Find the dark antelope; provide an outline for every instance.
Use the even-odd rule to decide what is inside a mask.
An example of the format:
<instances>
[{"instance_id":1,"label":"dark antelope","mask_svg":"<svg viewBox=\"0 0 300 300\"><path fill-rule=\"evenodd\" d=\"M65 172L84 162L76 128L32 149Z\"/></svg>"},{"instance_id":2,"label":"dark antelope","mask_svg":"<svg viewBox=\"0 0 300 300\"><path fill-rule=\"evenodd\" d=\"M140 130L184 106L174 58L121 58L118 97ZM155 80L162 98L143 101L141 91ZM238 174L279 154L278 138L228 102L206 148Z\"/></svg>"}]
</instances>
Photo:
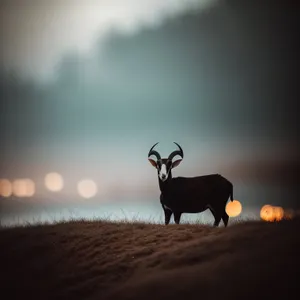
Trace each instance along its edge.
<instances>
[{"instance_id":1,"label":"dark antelope","mask_svg":"<svg viewBox=\"0 0 300 300\"><path fill-rule=\"evenodd\" d=\"M228 198L233 202L233 187L232 183L222 176L218 174L214 174L194 177L180 177L172 178L172 169L180 164L184 156L182 148L175 141L174 143L178 146L179 150L174 151L166 158L161 158L160 154L156 151L152 149L159 143L153 145L148 154L148 159L152 166L156 168L158 173L159 184L160 192L161 190L160 200L165 216L165 223L167 226L173 213L175 224L180 224L181 213L199 213L209 209L215 218L214 226L218 226L221 220L222 219L226 228L228 223L229 217L225 210ZM176 155L180 155L181 159L173 160ZM153 154L156 157L156 161L150 158Z\"/></svg>"}]
</instances>

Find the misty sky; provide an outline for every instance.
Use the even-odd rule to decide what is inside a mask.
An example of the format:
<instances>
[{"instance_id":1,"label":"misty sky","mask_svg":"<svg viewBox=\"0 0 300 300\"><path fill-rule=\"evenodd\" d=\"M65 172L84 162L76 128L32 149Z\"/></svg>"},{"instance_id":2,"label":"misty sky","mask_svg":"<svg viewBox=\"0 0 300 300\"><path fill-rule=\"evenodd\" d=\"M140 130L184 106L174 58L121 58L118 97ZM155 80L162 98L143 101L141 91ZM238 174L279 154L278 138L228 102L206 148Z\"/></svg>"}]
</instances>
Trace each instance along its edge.
<instances>
[{"instance_id":1,"label":"misty sky","mask_svg":"<svg viewBox=\"0 0 300 300\"><path fill-rule=\"evenodd\" d=\"M99 182L101 193L113 197L120 194L158 196L157 174L147 161L148 149L159 140L158 150L165 156L175 149L174 141L181 144L185 153L184 161L174 172L174 176L192 176L219 172L238 185L250 188L273 186L293 190L297 185L296 172L299 168L298 153L298 112L295 104L299 89L296 83L299 70L299 52L296 47L299 12L290 1L203 1L115 0L61 1L14 0L1 2L1 74L1 102L0 131L1 145L0 178L30 177L40 183L46 172L54 170L63 174L69 183L64 191L65 195L74 195L73 183L81 177L91 177ZM240 201L262 204L272 199L256 199L252 197ZM298 205L292 194L285 201L290 205Z\"/></svg>"}]
</instances>

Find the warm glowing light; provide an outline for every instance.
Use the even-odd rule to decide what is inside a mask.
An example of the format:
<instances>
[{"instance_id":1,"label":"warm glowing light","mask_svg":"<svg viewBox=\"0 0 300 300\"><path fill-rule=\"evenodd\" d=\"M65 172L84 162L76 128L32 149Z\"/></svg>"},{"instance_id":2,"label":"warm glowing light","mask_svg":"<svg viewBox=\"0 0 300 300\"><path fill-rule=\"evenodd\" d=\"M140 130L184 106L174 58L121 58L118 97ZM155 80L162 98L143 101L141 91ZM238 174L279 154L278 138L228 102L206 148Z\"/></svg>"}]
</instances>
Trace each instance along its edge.
<instances>
[{"instance_id":1,"label":"warm glowing light","mask_svg":"<svg viewBox=\"0 0 300 300\"><path fill-rule=\"evenodd\" d=\"M273 217L274 221L280 221L282 220L284 216L284 212L283 208L278 206L274 206L273 209L273 215L274 215Z\"/></svg>"},{"instance_id":2,"label":"warm glowing light","mask_svg":"<svg viewBox=\"0 0 300 300\"><path fill-rule=\"evenodd\" d=\"M86 179L80 181L77 186L77 190L80 196L81 196L84 198L90 198L94 197L97 193L97 186L95 182L92 180Z\"/></svg>"},{"instance_id":3,"label":"warm glowing light","mask_svg":"<svg viewBox=\"0 0 300 300\"><path fill-rule=\"evenodd\" d=\"M34 195L35 193L35 183L30 179L18 179L14 181L12 185L12 192L15 196L20 197L30 197Z\"/></svg>"},{"instance_id":4,"label":"warm glowing light","mask_svg":"<svg viewBox=\"0 0 300 300\"><path fill-rule=\"evenodd\" d=\"M56 192L61 191L64 185L63 177L58 173L54 172L50 173L48 173L45 177L44 183L45 183L46 188L53 192Z\"/></svg>"},{"instance_id":5,"label":"warm glowing light","mask_svg":"<svg viewBox=\"0 0 300 300\"><path fill-rule=\"evenodd\" d=\"M226 213L227 213L229 217L235 217L239 215L242 211L242 207L241 203L237 200L232 200L234 201L229 201L226 206Z\"/></svg>"},{"instance_id":6,"label":"warm glowing light","mask_svg":"<svg viewBox=\"0 0 300 300\"><path fill-rule=\"evenodd\" d=\"M289 220L293 219L295 215L294 211L290 209L286 209L285 211L284 209L284 216L283 218L287 220Z\"/></svg>"},{"instance_id":7,"label":"warm glowing light","mask_svg":"<svg viewBox=\"0 0 300 300\"><path fill-rule=\"evenodd\" d=\"M280 221L284 218L284 212L283 208L279 206L265 205L261 208L260 215L261 219L262 219L269 222Z\"/></svg>"},{"instance_id":8,"label":"warm glowing light","mask_svg":"<svg viewBox=\"0 0 300 300\"><path fill-rule=\"evenodd\" d=\"M270 205L265 205L261 208L260 215L261 219L263 219L265 221L272 221L273 219L273 207Z\"/></svg>"},{"instance_id":9,"label":"warm glowing light","mask_svg":"<svg viewBox=\"0 0 300 300\"><path fill-rule=\"evenodd\" d=\"M10 181L6 179L0 179L0 196L6 197L10 197L12 194L12 185Z\"/></svg>"}]
</instances>

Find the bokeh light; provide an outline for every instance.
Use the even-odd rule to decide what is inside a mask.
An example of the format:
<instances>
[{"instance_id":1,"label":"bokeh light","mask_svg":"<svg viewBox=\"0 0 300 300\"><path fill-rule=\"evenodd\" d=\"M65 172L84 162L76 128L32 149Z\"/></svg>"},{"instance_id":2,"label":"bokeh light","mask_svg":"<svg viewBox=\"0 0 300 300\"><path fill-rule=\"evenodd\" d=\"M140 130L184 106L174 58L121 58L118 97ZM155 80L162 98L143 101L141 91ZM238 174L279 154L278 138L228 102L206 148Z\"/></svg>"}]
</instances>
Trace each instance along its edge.
<instances>
[{"instance_id":1,"label":"bokeh light","mask_svg":"<svg viewBox=\"0 0 300 300\"><path fill-rule=\"evenodd\" d=\"M273 209L274 218L273 216L274 221L281 221L283 219L284 215L284 211L282 207L278 206L274 206Z\"/></svg>"},{"instance_id":2,"label":"bokeh light","mask_svg":"<svg viewBox=\"0 0 300 300\"><path fill-rule=\"evenodd\" d=\"M10 197L12 194L12 184L9 180L5 179L0 179L0 196L5 197Z\"/></svg>"},{"instance_id":3,"label":"bokeh light","mask_svg":"<svg viewBox=\"0 0 300 300\"><path fill-rule=\"evenodd\" d=\"M263 206L260 211L260 216L262 220L267 221L272 221L273 217L273 207L271 205L267 204Z\"/></svg>"},{"instance_id":4,"label":"bokeh light","mask_svg":"<svg viewBox=\"0 0 300 300\"><path fill-rule=\"evenodd\" d=\"M35 193L35 182L34 184L33 180L29 179L25 178L27 179L17 179L13 181L12 188L12 192L15 196L20 197L32 197Z\"/></svg>"},{"instance_id":5,"label":"bokeh light","mask_svg":"<svg viewBox=\"0 0 300 300\"><path fill-rule=\"evenodd\" d=\"M289 220L293 219L295 215L295 212L291 209L285 209L284 212L284 219Z\"/></svg>"},{"instance_id":6,"label":"bokeh light","mask_svg":"<svg viewBox=\"0 0 300 300\"><path fill-rule=\"evenodd\" d=\"M62 175L56 172L51 172L51 173L46 174L44 182L47 189L53 192L57 192L62 190L64 185L64 181Z\"/></svg>"},{"instance_id":7,"label":"bokeh light","mask_svg":"<svg viewBox=\"0 0 300 300\"><path fill-rule=\"evenodd\" d=\"M84 179L84 180L79 181L77 186L77 190L80 196L84 198L90 198L94 197L97 193L98 190L97 187L96 183L92 180L88 179Z\"/></svg>"},{"instance_id":8,"label":"bokeh light","mask_svg":"<svg viewBox=\"0 0 300 300\"><path fill-rule=\"evenodd\" d=\"M260 215L261 219L268 222L280 221L284 218L285 214L285 213L282 207L278 206L274 206L267 204L261 208Z\"/></svg>"},{"instance_id":9,"label":"bokeh light","mask_svg":"<svg viewBox=\"0 0 300 300\"><path fill-rule=\"evenodd\" d=\"M226 206L226 213L227 213L229 217L235 217L241 214L242 210L242 206L240 202L237 200L232 200L234 201L229 201Z\"/></svg>"}]
</instances>

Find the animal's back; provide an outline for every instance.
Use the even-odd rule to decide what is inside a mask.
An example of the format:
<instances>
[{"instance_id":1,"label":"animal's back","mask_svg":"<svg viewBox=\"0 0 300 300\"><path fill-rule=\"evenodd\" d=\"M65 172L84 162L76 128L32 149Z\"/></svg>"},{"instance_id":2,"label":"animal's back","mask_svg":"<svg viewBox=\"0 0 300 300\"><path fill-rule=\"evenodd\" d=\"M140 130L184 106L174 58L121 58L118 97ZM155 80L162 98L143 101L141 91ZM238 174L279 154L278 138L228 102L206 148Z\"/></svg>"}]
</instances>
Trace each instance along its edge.
<instances>
[{"instance_id":1,"label":"animal's back","mask_svg":"<svg viewBox=\"0 0 300 300\"><path fill-rule=\"evenodd\" d=\"M202 188L206 190L213 189L223 184L225 185L229 183L230 185L230 183L226 178L219 174L210 174L208 175L199 176L193 177L180 177L172 178L172 181L169 183L172 185L172 189L177 191L178 192L181 190L189 190L194 189L198 191L201 191L201 187Z\"/></svg>"}]
</instances>

